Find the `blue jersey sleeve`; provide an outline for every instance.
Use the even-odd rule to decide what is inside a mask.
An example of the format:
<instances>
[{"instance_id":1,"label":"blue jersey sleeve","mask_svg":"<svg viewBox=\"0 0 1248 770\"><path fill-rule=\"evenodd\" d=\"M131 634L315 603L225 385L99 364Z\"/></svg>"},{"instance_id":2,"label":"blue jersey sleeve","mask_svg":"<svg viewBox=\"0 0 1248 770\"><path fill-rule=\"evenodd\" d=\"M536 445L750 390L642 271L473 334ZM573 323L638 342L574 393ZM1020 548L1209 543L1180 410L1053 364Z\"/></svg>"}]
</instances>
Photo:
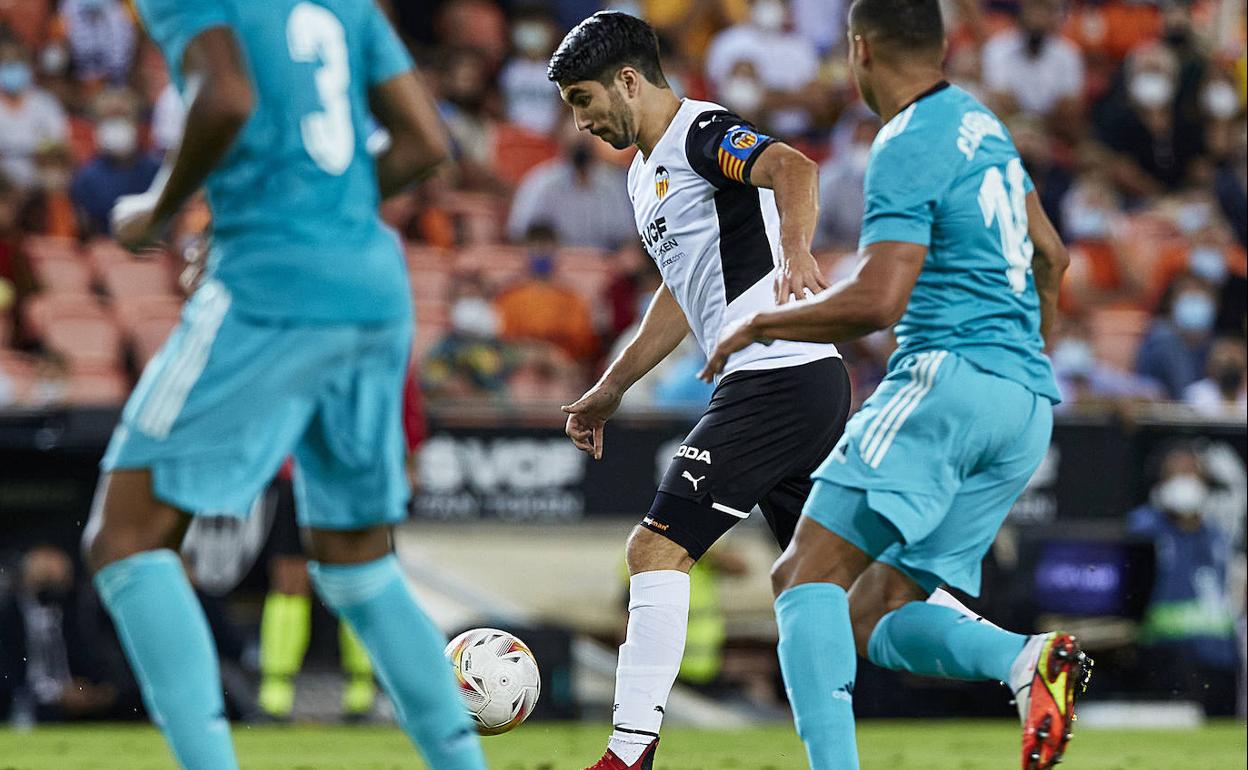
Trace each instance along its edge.
<instances>
[{"instance_id":1,"label":"blue jersey sleeve","mask_svg":"<svg viewBox=\"0 0 1248 770\"><path fill-rule=\"evenodd\" d=\"M198 35L209 28L231 24L231 17L227 4L218 0L137 0L137 7L148 34L160 46L170 70L175 74L175 80L180 78L182 57L188 44Z\"/></svg>"},{"instance_id":2,"label":"blue jersey sleeve","mask_svg":"<svg viewBox=\"0 0 1248 770\"><path fill-rule=\"evenodd\" d=\"M412 69L414 65L411 56L384 14L374 3L370 3L368 23L367 84L371 87L385 82Z\"/></svg>"},{"instance_id":3,"label":"blue jersey sleeve","mask_svg":"<svg viewBox=\"0 0 1248 770\"><path fill-rule=\"evenodd\" d=\"M951 180L950 166L936 149L936 144L911 127L908 131L894 135L874 148L864 181L865 209L859 243L860 248L882 241L898 241L930 246L932 226L937 207Z\"/></svg>"}]
</instances>

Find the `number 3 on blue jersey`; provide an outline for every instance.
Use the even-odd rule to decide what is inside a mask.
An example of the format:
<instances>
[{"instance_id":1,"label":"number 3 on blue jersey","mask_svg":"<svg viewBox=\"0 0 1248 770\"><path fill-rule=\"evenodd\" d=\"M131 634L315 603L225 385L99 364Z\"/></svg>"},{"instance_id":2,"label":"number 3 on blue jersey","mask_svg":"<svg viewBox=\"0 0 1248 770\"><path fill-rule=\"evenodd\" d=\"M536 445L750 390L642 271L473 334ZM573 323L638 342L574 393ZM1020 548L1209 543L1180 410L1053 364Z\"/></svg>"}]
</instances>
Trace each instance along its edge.
<instances>
[{"instance_id":1,"label":"number 3 on blue jersey","mask_svg":"<svg viewBox=\"0 0 1248 770\"><path fill-rule=\"evenodd\" d=\"M1025 175L1021 160L1016 157L1007 162L1004 178L999 167L989 167L979 189L978 199L986 227L991 227L994 221L998 223L1001 251L1008 265L1006 272L1013 294L1021 294L1027 287L1026 279L1031 267L1034 247L1029 237L1026 207Z\"/></svg>"},{"instance_id":2,"label":"number 3 on blue jersey","mask_svg":"<svg viewBox=\"0 0 1248 770\"><path fill-rule=\"evenodd\" d=\"M355 134L348 92L350 85L350 72L345 31L339 19L325 7L302 1L292 9L286 25L287 44L292 60L301 63L321 63L315 73L315 86L323 110L309 113L301 119L301 133L305 148L318 167L330 175L339 176L349 167L354 156Z\"/></svg>"}]
</instances>

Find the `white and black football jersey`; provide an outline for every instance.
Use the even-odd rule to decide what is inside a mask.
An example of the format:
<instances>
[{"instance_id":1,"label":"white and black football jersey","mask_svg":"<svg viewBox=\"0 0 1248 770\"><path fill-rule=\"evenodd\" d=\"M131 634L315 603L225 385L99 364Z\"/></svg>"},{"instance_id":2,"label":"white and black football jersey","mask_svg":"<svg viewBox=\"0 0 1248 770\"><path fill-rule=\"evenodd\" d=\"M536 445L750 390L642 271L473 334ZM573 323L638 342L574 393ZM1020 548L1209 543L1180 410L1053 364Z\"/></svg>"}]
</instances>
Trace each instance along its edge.
<instances>
[{"instance_id":1,"label":"white and black football jersey","mask_svg":"<svg viewBox=\"0 0 1248 770\"><path fill-rule=\"evenodd\" d=\"M718 104L686 99L647 159L638 152L629 170L628 184L637 226L649 255L657 262L664 281L683 310L702 350L709 356L725 326L752 313L774 307L774 277L780 261L780 220L772 191L748 185L749 173L761 150L774 140ZM753 344L729 357L724 372L790 367L839 355L833 344L776 341L769 345Z\"/></svg>"}]
</instances>

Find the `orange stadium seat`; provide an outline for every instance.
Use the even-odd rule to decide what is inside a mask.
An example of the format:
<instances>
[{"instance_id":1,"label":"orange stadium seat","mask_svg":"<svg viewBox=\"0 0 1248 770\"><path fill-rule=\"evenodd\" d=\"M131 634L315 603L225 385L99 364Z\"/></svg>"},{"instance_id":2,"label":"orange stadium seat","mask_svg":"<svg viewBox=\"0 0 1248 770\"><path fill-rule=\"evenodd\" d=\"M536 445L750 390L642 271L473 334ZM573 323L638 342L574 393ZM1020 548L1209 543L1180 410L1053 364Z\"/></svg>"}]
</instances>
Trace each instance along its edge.
<instances>
[{"instance_id":1,"label":"orange stadium seat","mask_svg":"<svg viewBox=\"0 0 1248 770\"><path fill-rule=\"evenodd\" d=\"M1098 358L1123 371L1133 371L1135 355L1141 339L1149 324L1148 312L1130 308L1103 308L1092 311L1090 325L1094 349Z\"/></svg>"},{"instance_id":2,"label":"orange stadium seat","mask_svg":"<svg viewBox=\"0 0 1248 770\"><path fill-rule=\"evenodd\" d=\"M42 338L47 347L64 355L69 361L71 369L117 367L120 361L121 332L117 324L108 318L61 317L47 320Z\"/></svg>"},{"instance_id":3,"label":"orange stadium seat","mask_svg":"<svg viewBox=\"0 0 1248 770\"><path fill-rule=\"evenodd\" d=\"M174 275L165 259L141 260L114 263L104 267L102 272L105 285L112 296L116 298L155 295L176 296L174 292Z\"/></svg>"},{"instance_id":4,"label":"orange stadium seat","mask_svg":"<svg viewBox=\"0 0 1248 770\"><path fill-rule=\"evenodd\" d=\"M491 167L502 180L514 186L519 184L525 175L534 167L558 155L558 145L549 138L514 124L503 123L496 126L493 135L491 149Z\"/></svg>"},{"instance_id":5,"label":"orange stadium seat","mask_svg":"<svg viewBox=\"0 0 1248 770\"><path fill-rule=\"evenodd\" d=\"M89 264L83 259L76 257L58 257L31 258L31 267L35 277L44 290L58 293L79 294L86 294L90 292L93 278Z\"/></svg>"}]
</instances>

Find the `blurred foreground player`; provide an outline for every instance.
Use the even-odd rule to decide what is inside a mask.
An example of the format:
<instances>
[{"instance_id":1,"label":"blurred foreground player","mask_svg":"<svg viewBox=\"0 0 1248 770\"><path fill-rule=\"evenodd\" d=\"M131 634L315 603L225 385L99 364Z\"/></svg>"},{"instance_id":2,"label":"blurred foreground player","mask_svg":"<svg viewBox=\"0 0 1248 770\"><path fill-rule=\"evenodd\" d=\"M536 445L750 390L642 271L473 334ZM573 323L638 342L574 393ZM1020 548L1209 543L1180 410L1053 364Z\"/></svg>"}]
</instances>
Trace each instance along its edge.
<instances>
[{"instance_id":1,"label":"blurred foreground player","mask_svg":"<svg viewBox=\"0 0 1248 770\"><path fill-rule=\"evenodd\" d=\"M245 2L241 0L139 0L138 8L188 106L185 134L149 193L120 200L113 212L114 235L134 250L153 242L186 199L205 184L213 212L215 241L204 283L189 300L180 323L135 388L102 463L105 474L84 542L100 594L111 612L151 711L182 767L197 770L230 770L237 767L222 703L212 639L174 550L195 511L244 514L287 456L296 458L295 490L301 522L310 528L311 579L327 605L348 622L362 641L396 707L399 722L435 770L480 770L483 755L442 658L443 636L410 596L391 548L390 526L403 518L408 494L399 414L413 321L400 243L378 218L378 202L430 172L446 155L446 141L431 101L416 80L409 57L381 12L368 0ZM390 136L390 146L374 162L364 146L370 109Z\"/></svg>"},{"instance_id":2,"label":"blurred foreground player","mask_svg":"<svg viewBox=\"0 0 1248 770\"><path fill-rule=\"evenodd\" d=\"M1009 509L1047 452L1058 393L1042 339L1052 324L1067 253L1046 216L1011 139L998 119L966 92L942 80L943 27L937 0L856 0L849 15L850 64L865 102L885 122L873 144L865 182L866 203L857 272L811 301L757 314L725 332L703 375L717 373L734 352L765 339L842 342L894 324L899 345L884 381L849 422L844 437L819 470L793 539L773 569L782 671L811 766L817 770L857 769L852 700L857 652L885 668L948 678L1000 680L1013 687L1023 721L1022 766L1027 770L1051 767L1061 759L1071 729L1074 696L1086 682L1088 661L1070 634L1018 635L968 618L957 611L925 601L943 583L976 595L981 562Z\"/></svg>"},{"instance_id":3,"label":"blurred foreground player","mask_svg":"<svg viewBox=\"0 0 1248 770\"><path fill-rule=\"evenodd\" d=\"M799 152L756 131L750 124L717 104L678 98L668 86L660 66L654 33L645 22L623 13L599 12L572 29L553 56L547 73L571 108L578 129L588 131L619 150L634 145L639 149L627 176L636 225L663 278L636 335L593 388L569 407L566 433L578 447L601 459L604 427L627 389L669 355L691 331L707 352L726 324L826 286L809 248L817 218L817 166ZM829 344L783 343L750 346L732 356L706 410L669 465L650 510L630 536L625 554L630 577L629 620L618 662L612 736L596 770L651 769L664 711L685 650L690 602L690 568L721 537L759 504L781 548L787 545L811 485L810 475L839 439L850 409L850 379L835 347Z\"/></svg>"}]
</instances>

